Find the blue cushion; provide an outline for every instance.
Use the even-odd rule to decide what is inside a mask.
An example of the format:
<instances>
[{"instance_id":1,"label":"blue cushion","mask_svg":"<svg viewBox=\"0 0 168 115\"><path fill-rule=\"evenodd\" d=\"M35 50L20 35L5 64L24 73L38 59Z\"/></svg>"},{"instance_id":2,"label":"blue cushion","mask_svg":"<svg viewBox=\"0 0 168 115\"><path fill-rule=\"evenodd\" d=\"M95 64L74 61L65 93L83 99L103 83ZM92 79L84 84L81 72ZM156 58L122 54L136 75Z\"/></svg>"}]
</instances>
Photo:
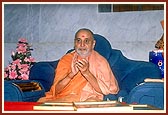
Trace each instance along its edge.
<instances>
[{"instance_id":1,"label":"blue cushion","mask_svg":"<svg viewBox=\"0 0 168 115\"><path fill-rule=\"evenodd\" d=\"M113 100L117 100L117 98L115 94L107 94L109 95L104 95L103 100L104 101Z\"/></svg>"},{"instance_id":2,"label":"blue cushion","mask_svg":"<svg viewBox=\"0 0 168 115\"><path fill-rule=\"evenodd\" d=\"M126 77L122 80L122 88L127 90L129 92L136 86L144 81L145 78L161 78L161 74L159 69L155 64L148 62L139 62L140 64L139 63L136 67L135 66L133 70L128 73Z\"/></svg>"},{"instance_id":3,"label":"blue cushion","mask_svg":"<svg viewBox=\"0 0 168 115\"><path fill-rule=\"evenodd\" d=\"M128 92L125 90L120 89L118 93L116 94L112 94L104 95L103 101L104 99L104 101L109 100L119 100L117 99L122 98L121 102L122 101L123 102L127 102L127 100Z\"/></svg>"},{"instance_id":4,"label":"blue cushion","mask_svg":"<svg viewBox=\"0 0 168 115\"><path fill-rule=\"evenodd\" d=\"M98 34L94 34L94 38L96 41L96 43L94 49L104 57L108 60L110 58L111 52L111 48L112 50L111 45L108 40L104 37Z\"/></svg>"},{"instance_id":5,"label":"blue cushion","mask_svg":"<svg viewBox=\"0 0 168 115\"><path fill-rule=\"evenodd\" d=\"M15 102L13 101L17 102L19 101L28 102L35 102L41 97L45 95L45 91L43 87L40 82L32 80L14 80L6 81L5 79L4 84L4 100L7 101L11 101ZM29 82L34 82L38 83L41 88L40 90L36 90L24 91L16 84L19 83L31 83Z\"/></svg>"},{"instance_id":6,"label":"blue cushion","mask_svg":"<svg viewBox=\"0 0 168 115\"><path fill-rule=\"evenodd\" d=\"M144 82L132 89L128 97L127 103L132 103L143 104L147 104L157 107L161 109L164 109L164 83L160 82Z\"/></svg>"},{"instance_id":7,"label":"blue cushion","mask_svg":"<svg viewBox=\"0 0 168 115\"><path fill-rule=\"evenodd\" d=\"M22 101L22 96L18 88L10 82L6 81L4 83L4 101Z\"/></svg>"},{"instance_id":8,"label":"blue cushion","mask_svg":"<svg viewBox=\"0 0 168 115\"><path fill-rule=\"evenodd\" d=\"M51 86L53 83L55 75L55 69L58 63L58 59L57 61L47 62L48 61L44 62L38 62L33 65L30 70L29 79L32 80L36 80L40 82L43 86L45 90L45 91L49 91Z\"/></svg>"}]
</instances>

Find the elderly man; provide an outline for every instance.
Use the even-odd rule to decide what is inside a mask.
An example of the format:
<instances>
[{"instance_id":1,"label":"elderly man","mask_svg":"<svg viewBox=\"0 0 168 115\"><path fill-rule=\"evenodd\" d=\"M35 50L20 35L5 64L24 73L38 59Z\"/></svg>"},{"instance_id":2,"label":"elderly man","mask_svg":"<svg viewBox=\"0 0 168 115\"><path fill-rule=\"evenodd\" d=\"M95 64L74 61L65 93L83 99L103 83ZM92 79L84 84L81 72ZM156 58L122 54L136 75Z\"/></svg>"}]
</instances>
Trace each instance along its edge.
<instances>
[{"instance_id":1,"label":"elderly man","mask_svg":"<svg viewBox=\"0 0 168 115\"><path fill-rule=\"evenodd\" d=\"M119 87L118 89L118 84L116 80L106 59L99 54L98 52L94 51L94 47L96 43L96 41L94 40L92 31L88 29L84 28L79 30L78 30L75 35L74 44L74 48L75 50L63 56L60 60L56 69L54 82L49 92L46 92L46 96L39 99L39 102L50 101L68 102L77 101L99 101L103 100L103 95L111 94L115 94L118 93Z\"/></svg>"}]
</instances>

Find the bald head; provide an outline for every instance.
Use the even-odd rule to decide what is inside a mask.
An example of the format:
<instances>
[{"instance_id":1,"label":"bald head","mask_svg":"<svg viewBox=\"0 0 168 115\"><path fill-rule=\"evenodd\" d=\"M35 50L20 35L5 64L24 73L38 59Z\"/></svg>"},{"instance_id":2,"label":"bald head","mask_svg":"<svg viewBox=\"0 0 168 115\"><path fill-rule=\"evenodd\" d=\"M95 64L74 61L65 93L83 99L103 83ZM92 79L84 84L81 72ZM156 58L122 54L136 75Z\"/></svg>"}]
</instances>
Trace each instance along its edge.
<instances>
[{"instance_id":1,"label":"bald head","mask_svg":"<svg viewBox=\"0 0 168 115\"><path fill-rule=\"evenodd\" d=\"M75 37L76 39L79 32L80 34L80 32L84 31L90 34L91 37L94 41L93 33L90 29L84 28L80 29L75 33Z\"/></svg>"}]
</instances>

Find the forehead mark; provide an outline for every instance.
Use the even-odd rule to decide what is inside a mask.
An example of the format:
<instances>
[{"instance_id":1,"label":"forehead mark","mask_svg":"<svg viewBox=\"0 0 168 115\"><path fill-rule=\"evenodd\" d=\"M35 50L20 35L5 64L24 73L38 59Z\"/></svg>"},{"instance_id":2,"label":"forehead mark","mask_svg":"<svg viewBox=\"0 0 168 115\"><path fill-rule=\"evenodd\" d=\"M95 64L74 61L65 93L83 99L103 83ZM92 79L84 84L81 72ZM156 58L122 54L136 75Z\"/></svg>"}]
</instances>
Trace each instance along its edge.
<instances>
[{"instance_id":1,"label":"forehead mark","mask_svg":"<svg viewBox=\"0 0 168 115\"><path fill-rule=\"evenodd\" d=\"M85 37L85 35L82 35L82 37Z\"/></svg>"}]
</instances>

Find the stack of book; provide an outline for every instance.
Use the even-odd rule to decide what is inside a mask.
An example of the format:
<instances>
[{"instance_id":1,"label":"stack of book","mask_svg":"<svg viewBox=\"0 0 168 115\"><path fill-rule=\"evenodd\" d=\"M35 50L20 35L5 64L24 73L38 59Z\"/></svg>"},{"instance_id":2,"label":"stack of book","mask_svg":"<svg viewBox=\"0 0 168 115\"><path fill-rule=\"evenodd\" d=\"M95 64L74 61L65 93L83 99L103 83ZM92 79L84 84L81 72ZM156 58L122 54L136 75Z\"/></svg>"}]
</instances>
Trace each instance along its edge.
<instances>
[{"instance_id":1,"label":"stack of book","mask_svg":"<svg viewBox=\"0 0 168 115\"><path fill-rule=\"evenodd\" d=\"M133 106L129 106L128 104L117 102L119 101L103 101L99 102L47 102L37 105L36 105L32 108L35 110L44 110L61 111L72 111L87 112L85 111L90 112L105 112L120 111L125 110L123 111L133 110Z\"/></svg>"}]
</instances>

